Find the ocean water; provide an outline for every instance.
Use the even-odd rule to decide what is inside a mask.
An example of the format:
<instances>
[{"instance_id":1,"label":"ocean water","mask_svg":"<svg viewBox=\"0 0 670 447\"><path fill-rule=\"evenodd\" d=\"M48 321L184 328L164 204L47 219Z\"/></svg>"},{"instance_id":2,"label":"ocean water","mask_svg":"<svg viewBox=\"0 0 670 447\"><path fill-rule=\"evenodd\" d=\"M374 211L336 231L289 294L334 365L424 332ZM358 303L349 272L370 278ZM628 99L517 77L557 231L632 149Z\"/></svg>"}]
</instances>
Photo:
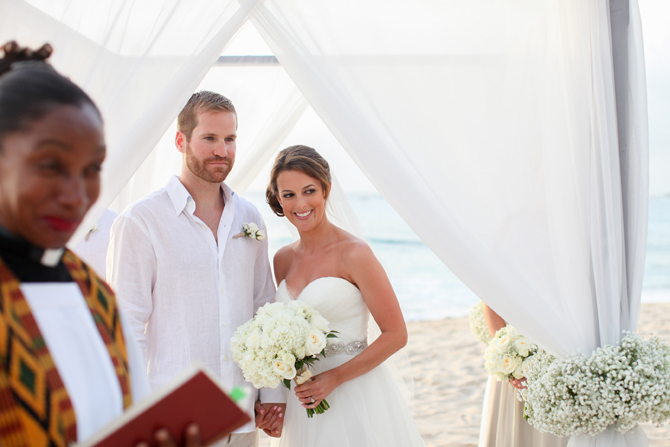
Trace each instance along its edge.
<instances>
[{"instance_id":1,"label":"ocean water","mask_svg":"<svg viewBox=\"0 0 670 447\"><path fill-rule=\"evenodd\" d=\"M355 214L368 237L369 242L386 270L397 295L407 321L434 320L467 315L470 309L478 299L437 257L416 235L379 194L346 194ZM643 302L670 302L670 197L652 197L650 202L648 242L642 298ZM259 208L268 227L270 257L281 247L293 241L295 237L285 220L274 215L264 201L264 196L259 192L248 192L244 196Z\"/></svg>"}]
</instances>

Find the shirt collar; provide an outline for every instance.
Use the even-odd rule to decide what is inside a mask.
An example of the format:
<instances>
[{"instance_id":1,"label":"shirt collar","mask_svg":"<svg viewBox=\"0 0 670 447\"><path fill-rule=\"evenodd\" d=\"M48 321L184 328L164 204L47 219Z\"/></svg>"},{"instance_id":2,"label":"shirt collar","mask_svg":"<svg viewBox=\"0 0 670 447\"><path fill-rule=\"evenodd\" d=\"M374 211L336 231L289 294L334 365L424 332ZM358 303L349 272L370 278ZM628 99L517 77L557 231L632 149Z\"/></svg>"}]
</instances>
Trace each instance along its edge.
<instances>
[{"instance_id":1,"label":"shirt collar","mask_svg":"<svg viewBox=\"0 0 670 447\"><path fill-rule=\"evenodd\" d=\"M191 212L195 211L195 204L190 193L180 181L178 176L173 176L166 186L166 190L175 210L176 215L178 215L188 207L192 207ZM220 184L223 195L225 204L232 204L234 199L235 194L229 186L225 182Z\"/></svg>"}]
</instances>

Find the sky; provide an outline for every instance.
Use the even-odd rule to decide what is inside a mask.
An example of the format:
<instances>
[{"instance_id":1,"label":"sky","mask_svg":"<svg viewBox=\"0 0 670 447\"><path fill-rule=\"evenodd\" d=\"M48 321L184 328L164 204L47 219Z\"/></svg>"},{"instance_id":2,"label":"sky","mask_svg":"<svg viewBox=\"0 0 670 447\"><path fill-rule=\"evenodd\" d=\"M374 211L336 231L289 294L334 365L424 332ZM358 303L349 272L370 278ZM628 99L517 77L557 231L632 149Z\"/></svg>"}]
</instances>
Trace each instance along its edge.
<instances>
[{"instance_id":1,"label":"sky","mask_svg":"<svg viewBox=\"0 0 670 447\"><path fill-rule=\"evenodd\" d=\"M670 28L666 25L670 14L670 0L638 0L643 29L647 84L647 94L649 121L650 163L650 196L670 196ZM294 144L306 144L317 148L330 163L345 190L356 192L372 192L376 190L335 139L313 110L310 107L282 145L284 147ZM273 54L249 21L225 50L225 55L266 55ZM260 174L252 184L249 190L261 190L265 189L266 175ZM266 173L271 169L269 165L260 172Z\"/></svg>"}]
</instances>

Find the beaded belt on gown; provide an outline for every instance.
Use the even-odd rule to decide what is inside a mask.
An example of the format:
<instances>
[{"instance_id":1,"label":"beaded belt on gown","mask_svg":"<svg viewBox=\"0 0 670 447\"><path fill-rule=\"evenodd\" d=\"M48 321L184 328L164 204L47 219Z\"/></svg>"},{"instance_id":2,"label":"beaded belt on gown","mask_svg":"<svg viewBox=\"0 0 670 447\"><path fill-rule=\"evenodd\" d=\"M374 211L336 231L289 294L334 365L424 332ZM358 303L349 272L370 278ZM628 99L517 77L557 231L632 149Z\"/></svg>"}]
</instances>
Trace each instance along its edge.
<instances>
[{"instance_id":1,"label":"beaded belt on gown","mask_svg":"<svg viewBox=\"0 0 670 447\"><path fill-rule=\"evenodd\" d=\"M326 356L344 353L350 355L354 355L358 354L364 350L368 345L367 341L356 341L346 344L341 342L333 343L329 343L325 349Z\"/></svg>"}]
</instances>

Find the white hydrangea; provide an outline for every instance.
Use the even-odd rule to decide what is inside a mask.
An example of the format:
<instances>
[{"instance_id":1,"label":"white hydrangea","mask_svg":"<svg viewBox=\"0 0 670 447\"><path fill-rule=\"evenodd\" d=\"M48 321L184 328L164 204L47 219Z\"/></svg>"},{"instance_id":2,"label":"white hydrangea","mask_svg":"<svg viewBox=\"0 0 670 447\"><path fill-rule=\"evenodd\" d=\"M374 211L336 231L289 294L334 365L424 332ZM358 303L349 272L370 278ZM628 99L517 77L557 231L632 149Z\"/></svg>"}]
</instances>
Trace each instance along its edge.
<instances>
[{"instance_id":1,"label":"white hydrangea","mask_svg":"<svg viewBox=\"0 0 670 447\"><path fill-rule=\"evenodd\" d=\"M535 364L528 368L527 388L519 393L520 399L525 399L525 414L529 423L539 430L552 433L558 436L583 434L593 436L602 432L613 423L619 431L624 433L642 423L650 422L659 425L670 421L670 347L661 339L654 337L646 341L636 334L626 333L622 341L615 346L608 345L597 349L589 358L581 354L573 355L564 360L557 360L543 351L537 353Z\"/></svg>"},{"instance_id":2,"label":"white hydrangea","mask_svg":"<svg viewBox=\"0 0 670 447\"><path fill-rule=\"evenodd\" d=\"M530 366L532 356L537 352L538 347L514 328L511 326L507 326L498 330L485 351L485 367L490 374L499 381L506 381L510 378L521 379L525 377L525 372Z\"/></svg>"},{"instance_id":3,"label":"white hydrangea","mask_svg":"<svg viewBox=\"0 0 670 447\"><path fill-rule=\"evenodd\" d=\"M480 301L474 305L469 314L470 330L477 340L487 345L491 340L491 336L484 317L483 301Z\"/></svg>"},{"instance_id":4,"label":"white hydrangea","mask_svg":"<svg viewBox=\"0 0 670 447\"><path fill-rule=\"evenodd\" d=\"M305 360L321 353L326 346L326 341L330 333L329 324L319 313L306 303L297 300L286 303L268 303L259 309L255 317L239 327L231 339L231 350L234 360L243 371L245 379L253 384L256 388L267 387L274 388L284 380L293 379Z\"/></svg>"}]
</instances>

